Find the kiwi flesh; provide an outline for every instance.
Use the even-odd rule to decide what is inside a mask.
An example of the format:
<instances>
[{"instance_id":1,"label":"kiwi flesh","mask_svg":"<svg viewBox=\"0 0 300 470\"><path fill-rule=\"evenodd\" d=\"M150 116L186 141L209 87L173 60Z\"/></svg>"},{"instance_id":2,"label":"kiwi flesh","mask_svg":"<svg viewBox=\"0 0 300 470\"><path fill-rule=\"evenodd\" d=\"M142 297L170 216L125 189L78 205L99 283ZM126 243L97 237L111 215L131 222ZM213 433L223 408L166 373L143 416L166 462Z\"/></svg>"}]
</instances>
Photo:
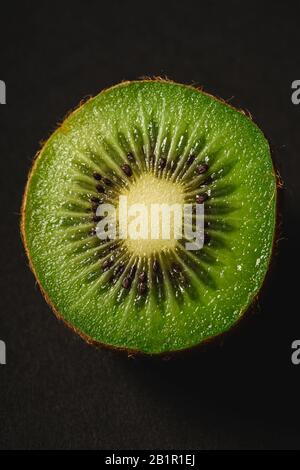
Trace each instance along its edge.
<instances>
[{"instance_id":1,"label":"kiwi flesh","mask_svg":"<svg viewBox=\"0 0 300 470\"><path fill-rule=\"evenodd\" d=\"M270 264L276 224L276 178L267 140L250 118L222 101L195 88L163 80L143 80L122 83L102 92L71 113L45 144L35 160L29 176L23 200L21 230L30 265L47 300L57 315L88 341L116 348L152 354L166 353L196 346L229 330L245 313L259 292ZM119 196L126 194L131 202L162 203L204 203L204 246L197 251L187 251L182 240L100 240L97 234L97 225L101 219L96 210L104 203L117 204Z\"/></svg>"}]
</instances>

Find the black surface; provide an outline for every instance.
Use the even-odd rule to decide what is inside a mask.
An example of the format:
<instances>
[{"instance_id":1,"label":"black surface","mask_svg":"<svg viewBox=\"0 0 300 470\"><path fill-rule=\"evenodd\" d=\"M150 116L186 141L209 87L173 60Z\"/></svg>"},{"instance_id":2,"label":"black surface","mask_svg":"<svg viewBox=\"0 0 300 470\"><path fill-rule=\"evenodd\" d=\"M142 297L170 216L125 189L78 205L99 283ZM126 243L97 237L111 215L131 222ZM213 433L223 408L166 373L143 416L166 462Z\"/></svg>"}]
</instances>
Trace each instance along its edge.
<instances>
[{"instance_id":1,"label":"black surface","mask_svg":"<svg viewBox=\"0 0 300 470\"><path fill-rule=\"evenodd\" d=\"M3 275L0 302L0 338L7 343L7 365L0 367L0 449L87 448L122 449L161 448L212 449L235 448L300 448L299 411L300 366L292 366L290 358L292 340L300 339L299 290L299 233L300 107L291 103L291 81L300 79L299 22L294 2L273 2L269 8L262 2L171 2L168 7L151 2L72 2L9 3L9 12L1 11L1 34L0 77L7 84L7 105L0 107L1 133L1 266ZM278 255L269 286L256 314L219 348L169 361L133 360L106 350L97 350L89 346L58 322L44 301L29 270L18 232L21 198L30 164L41 140L45 139L67 112L83 98L124 79L133 79L145 75L165 75L180 82L201 84L209 92L231 100L231 104L248 110L272 142L286 188L283 192L283 237L278 246Z\"/></svg>"}]
</instances>

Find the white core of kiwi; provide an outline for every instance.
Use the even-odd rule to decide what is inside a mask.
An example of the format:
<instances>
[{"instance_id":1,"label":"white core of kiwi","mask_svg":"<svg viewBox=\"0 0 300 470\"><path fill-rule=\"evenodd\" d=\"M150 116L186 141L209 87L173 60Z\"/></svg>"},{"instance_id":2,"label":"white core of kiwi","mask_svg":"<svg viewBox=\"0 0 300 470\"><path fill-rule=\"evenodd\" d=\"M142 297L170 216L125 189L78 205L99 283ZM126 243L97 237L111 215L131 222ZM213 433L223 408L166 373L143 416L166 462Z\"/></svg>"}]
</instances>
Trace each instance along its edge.
<instances>
[{"instance_id":1,"label":"white core of kiwi","mask_svg":"<svg viewBox=\"0 0 300 470\"><path fill-rule=\"evenodd\" d=\"M128 236L124 242L129 252L137 256L147 256L164 251L175 249L177 242L175 236L176 230L174 230L174 213L170 211L170 239L166 238L163 232L163 216L161 210L158 218L151 217L151 210L156 204L160 206L164 204L169 208L175 205L183 206L184 202L184 189L182 184L158 177L150 173L143 174L120 195L126 197L127 205L128 209L133 208L142 203L144 210L138 211L139 215L130 214L124 210L118 211L119 217L119 223L123 226L127 224L127 229L129 229L130 224L139 225L146 227L147 235L141 231L141 237L137 239L131 236L130 230L127 230ZM157 235L157 238L153 238L153 228ZM158 225L154 224L157 219Z\"/></svg>"}]
</instances>

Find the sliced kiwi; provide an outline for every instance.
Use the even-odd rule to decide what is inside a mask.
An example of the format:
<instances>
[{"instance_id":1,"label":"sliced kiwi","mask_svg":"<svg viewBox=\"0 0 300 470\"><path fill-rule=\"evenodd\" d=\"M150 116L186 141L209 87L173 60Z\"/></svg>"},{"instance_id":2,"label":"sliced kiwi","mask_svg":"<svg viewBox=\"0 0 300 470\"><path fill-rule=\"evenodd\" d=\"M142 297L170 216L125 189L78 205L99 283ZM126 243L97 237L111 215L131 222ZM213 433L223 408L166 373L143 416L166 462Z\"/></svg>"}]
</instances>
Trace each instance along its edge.
<instances>
[{"instance_id":1,"label":"sliced kiwi","mask_svg":"<svg viewBox=\"0 0 300 470\"><path fill-rule=\"evenodd\" d=\"M166 81L146 80L123 83L104 91L71 114L48 140L36 159L30 174L24 197L21 228L31 267L47 300L57 315L87 340L113 347L156 354L189 348L227 331L242 317L259 292L270 264L276 219L276 180L268 143L260 130L247 116L221 101L195 88ZM187 250L184 240L176 239L166 240L98 239L97 228L100 219L97 210L103 203L118 204L120 195L127 195L131 203L204 203L204 246L198 250Z\"/></svg>"}]
</instances>

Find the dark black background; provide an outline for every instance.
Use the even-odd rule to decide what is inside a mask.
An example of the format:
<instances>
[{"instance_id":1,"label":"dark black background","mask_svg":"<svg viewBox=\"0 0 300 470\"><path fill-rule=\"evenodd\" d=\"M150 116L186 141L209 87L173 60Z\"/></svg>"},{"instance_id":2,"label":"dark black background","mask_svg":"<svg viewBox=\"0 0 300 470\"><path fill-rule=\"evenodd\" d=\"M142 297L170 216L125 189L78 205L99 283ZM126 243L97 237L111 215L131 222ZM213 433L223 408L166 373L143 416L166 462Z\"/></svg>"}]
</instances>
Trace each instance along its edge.
<instances>
[{"instance_id":1,"label":"dark black background","mask_svg":"<svg viewBox=\"0 0 300 470\"><path fill-rule=\"evenodd\" d=\"M113 449L223 449L300 448L300 417L299 402L300 368L291 364L291 342L300 337L298 240L299 236L300 107L291 103L291 82L300 78L300 22L294 2L175 2L73 2L26 2L6 3L7 12L1 6L0 79L5 80L7 88L7 104L0 107L1 208L1 268L3 279L0 300L0 338L7 343L7 365L0 367L0 449L90 448ZM282 239L278 245L276 262L269 285L256 313L221 347L167 361L133 359L89 346L58 322L44 301L29 270L18 232L21 198L30 164L41 140L47 138L68 111L84 97L125 79L134 79L147 75L165 75L177 81L202 85L205 90L229 100L234 105L249 110L272 143L284 183Z\"/></svg>"}]
</instances>

